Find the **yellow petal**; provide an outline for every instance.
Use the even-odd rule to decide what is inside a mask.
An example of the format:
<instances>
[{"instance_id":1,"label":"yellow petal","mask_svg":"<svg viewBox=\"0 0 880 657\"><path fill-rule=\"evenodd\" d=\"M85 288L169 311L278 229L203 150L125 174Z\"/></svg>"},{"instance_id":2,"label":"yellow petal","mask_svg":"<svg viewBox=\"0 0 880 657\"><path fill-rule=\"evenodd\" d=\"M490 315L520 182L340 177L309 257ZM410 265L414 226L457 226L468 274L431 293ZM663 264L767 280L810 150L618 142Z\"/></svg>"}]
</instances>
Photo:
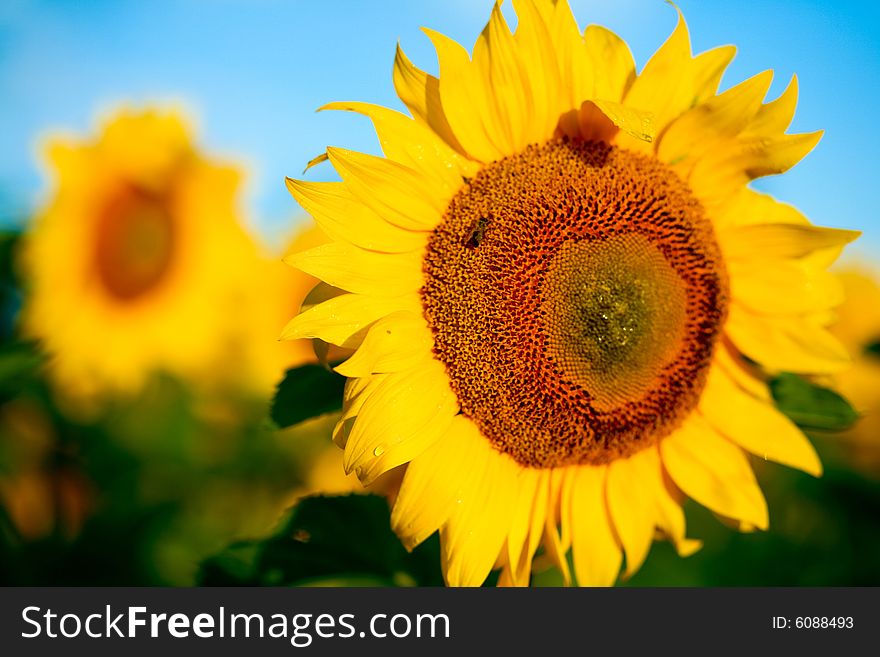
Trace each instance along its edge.
<instances>
[{"instance_id":1,"label":"yellow petal","mask_svg":"<svg viewBox=\"0 0 880 657\"><path fill-rule=\"evenodd\" d=\"M333 242L285 257L284 262L343 290L361 294L381 296L399 296L418 292L422 286L421 256L419 252L388 254L367 251L346 243Z\"/></svg>"},{"instance_id":2,"label":"yellow petal","mask_svg":"<svg viewBox=\"0 0 880 657\"><path fill-rule=\"evenodd\" d=\"M749 179L753 179L764 176L784 173L804 158L818 143L825 132L820 130L813 132L779 136L775 138L756 137L744 140L741 147L745 164L744 170Z\"/></svg>"},{"instance_id":3,"label":"yellow petal","mask_svg":"<svg viewBox=\"0 0 880 657\"><path fill-rule=\"evenodd\" d=\"M461 497L469 468L462 467L462 463L472 464L480 444L472 438L468 425L472 422L461 415L454 417L444 437L411 461L408 466L392 511L391 520L392 527L408 550L412 550L446 522Z\"/></svg>"},{"instance_id":4,"label":"yellow petal","mask_svg":"<svg viewBox=\"0 0 880 657\"><path fill-rule=\"evenodd\" d=\"M741 389L757 399L772 403L772 398L766 381L767 377L759 368L745 360L728 340L722 340L716 348L713 361L713 365L721 368Z\"/></svg>"},{"instance_id":5,"label":"yellow petal","mask_svg":"<svg viewBox=\"0 0 880 657\"><path fill-rule=\"evenodd\" d=\"M430 331L421 315L408 311L397 311L379 319L369 327L363 340L355 353L347 360L334 369L345 377L361 377L377 373L401 371L412 367L430 355L433 341Z\"/></svg>"},{"instance_id":6,"label":"yellow petal","mask_svg":"<svg viewBox=\"0 0 880 657\"><path fill-rule=\"evenodd\" d=\"M439 223L449 198L432 186L414 170L391 160L338 148L330 147L327 151L331 163L345 182L352 195L390 223L407 230L432 230Z\"/></svg>"},{"instance_id":7,"label":"yellow petal","mask_svg":"<svg viewBox=\"0 0 880 657\"><path fill-rule=\"evenodd\" d=\"M584 84L591 79L594 84L589 95L580 97L580 101L591 99L599 99L615 102L622 102L636 78L634 60L627 44L618 36L606 28L596 25L589 25L584 32L584 42L592 74L591 78L584 77ZM651 106L629 105L638 109L646 109ZM573 70L573 74L577 74L578 70Z\"/></svg>"},{"instance_id":8,"label":"yellow petal","mask_svg":"<svg viewBox=\"0 0 880 657\"><path fill-rule=\"evenodd\" d=\"M691 416L676 432L661 441L660 448L663 463L673 481L686 494L707 508L723 515L742 520L765 530L768 525L767 505L747 458L740 448L718 435L708 424L697 416Z\"/></svg>"},{"instance_id":9,"label":"yellow petal","mask_svg":"<svg viewBox=\"0 0 880 657\"><path fill-rule=\"evenodd\" d=\"M443 438L448 432L453 418L452 414L443 414L417 432L404 439L400 437L399 442L382 443L378 441L373 448L372 453L373 458L368 458L353 466L358 478L364 486L370 486L382 475L399 466L409 462L423 454L429 448Z\"/></svg>"},{"instance_id":10,"label":"yellow petal","mask_svg":"<svg viewBox=\"0 0 880 657\"><path fill-rule=\"evenodd\" d=\"M698 105L716 94L719 85L725 71L736 53L736 48L730 45L718 47L701 53L693 58L694 75L694 98L691 104Z\"/></svg>"},{"instance_id":11,"label":"yellow petal","mask_svg":"<svg viewBox=\"0 0 880 657\"><path fill-rule=\"evenodd\" d=\"M702 547L702 541L686 538L686 522L684 512L682 508L683 495L672 481L665 469L661 467L657 476L651 480L655 487L656 501L657 524L662 533L673 543L679 556L684 557L692 555Z\"/></svg>"},{"instance_id":12,"label":"yellow petal","mask_svg":"<svg viewBox=\"0 0 880 657\"><path fill-rule=\"evenodd\" d=\"M355 379L348 379L345 384L343 394L343 411L333 430L332 440L339 448L345 448L355 418L366 400L389 375L384 373Z\"/></svg>"},{"instance_id":13,"label":"yellow petal","mask_svg":"<svg viewBox=\"0 0 880 657\"><path fill-rule=\"evenodd\" d=\"M708 381L699 405L700 411L714 428L736 444L757 456L799 469L815 476L820 476L822 472L821 463L813 447L798 427L769 403L758 400L742 391L720 368L715 367L710 370Z\"/></svg>"},{"instance_id":14,"label":"yellow petal","mask_svg":"<svg viewBox=\"0 0 880 657\"><path fill-rule=\"evenodd\" d=\"M458 153L429 128L396 111L376 105L356 102L335 102L322 107L321 110L339 110L359 113L370 118L374 125L381 146L386 157L425 175L442 188L444 195L450 198L462 185L462 177L473 177L478 169L478 164L469 160Z\"/></svg>"},{"instance_id":15,"label":"yellow petal","mask_svg":"<svg viewBox=\"0 0 880 657\"><path fill-rule=\"evenodd\" d=\"M741 352L767 369L803 373L827 373L844 370L849 364L849 355L843 346L815 320L810 317L770 316L755 314L738 304L731 304L724 332Z\"/></svg>"},{"instance_id":16,"label":"yellow petal","mask_svg":"<svg viewBox=\"0 0 880 657\"><path fill-rule=\"evenodd\" d=\"M343 294L311 307L295 317L287 324L282 333L280 339L289 340L304 338L319 338L329 343L348 348L358 347L362 339L361 331L377 320L396 311L417 309L421 306L418 296L414 294L404 297L377 297L353 294Z\"/></svg>"},{"instance_id":17,"label":"yellow petal","mask_svg":"<svg viewBox=\"0 0 880 657\"><path fill-rule=\"evenodd\" d=\"M435 46L440 67L439 92L444 113L455 136L466 154L472 159L482 162L490 162L507 155L502 148L503 135L497 134L499 129L494 116L494 107L489 105L485 80L479 70L473 66L464 48L444 35L428 29L422 28Z\"/></svg>"},{"instance_id":18,"label":"yellow petal","mask_svg":"<svg viewBox=\"0 0 880 657\"><path fill-rule=\"evenodd\" d=\"M544 3L538 3L538 10L544 12L545 22L549 28L553 45L550 51L555 51L559 75L560 113L579 108L582 102L594 97L594 80L595 74L586 44L567 2L558 2L551 6ZM610 93L600 97L619 102L620 96L615 97ZM602 48L598 41L593 45L597 50ZM606 57L605 61L611 62L611 57ZM575 137L577 133L573 133L568 136Z\"/></svg>"},{"instance_id":19,"label":"yellow petal","mask_svg":"<svg viewBox=\"0 0 880 657\"><path fill-rule=\"evenodd\" d=\"M815 251L844 245L854 240L860 235L859 231L826 228L804 224L782 223L771 224L766 223L751 225L726 227L719 230L718 236L726 259L792 259L805 257Z\"/></svg>"},{"instance_id":20,"label":"yellow petal","mask_svg":"<svg viewBox=\"0 0 880 657\"><path fill-rule=\"evenodd\" d=\"M667 40L650 59L632 84L623 102L629 107L642 110L650 110L654 113L656 125L661 129L690 106L694 97L693 68L691 64L691 49L687 26L680 11L676 28Z\"/></svg>"},{"instance_id":21,"label":"yellow petal","mask_svg":"<svg viewBox=\"0 0 880 657\"><path fill-rule=\"evenodd\" d=\"M572 553L577 580L580 586L611 586L617 578L622 560L621 549L613 531L606 503L606 467L582 466L575 469L570 495L569 508L572 536Z\"/></svg>"},{"instance_id":22,"label":"yellow petal","mask_svg":"<svg viewBox=\"0 0 880 657\"><path fill-rule=\"evenodd\" d=\"M393 83L398 96L411 112L415 120L427 126L447 144L460 154L466 154L464 150L453 133L445 114L440 99L439 80L414 66L404 53L398 44L396 51L393 74Z\"/></svg>"},{"instance_id":23,"label":"yellow petal","mask_svg":"<svg viewBox=\"0 0 880 657\"><path fill-rule=\"evenodd\" d=\"M797 76L793 76L786 90L775 100L762 106L746 130L747 135L775 135L784 133L790 125L793 118L797 102L798 92Z\"/></svg>"},{"instance_id":24,"label":"yellow petal","mask_svg":"<svg viewBox=\"0 0 880 657\"><path fill-rule=\"evenodd\" d=\"M563 502L563 480L568 469L552 469L548 478L549 493L548 498L548 506L545 523L543 544L547 555L561 572L565 586L571 585L571 576L566 554L570 546L570 537L566 536L564 541L560 533L560 526L563 522L563 515L567 515L568 501ZM566 529L570 523L566 519L565 523Z\"/></svg>"},{"instance_id":25,"label":"yellow petal","mask_svg":"<svg viewBox=\"0 0 880 657\"><path fill-rule=\"evenodd\" d=\"M547 512L549 485L547 471L542 470L524 469L519 473L518 486L518 497L514 506L511 526L507 537L508 557L512 585L528 587L533 556L540 540Z\"/></svg>"},{"instance_id":26,"label":"yellow petal","mask_svg":"<svg viewBox=\"0 0 880 657\"><path fill-rule=\"evenodd\" d=\"M656 132L653 114L630 108L614 102L597 99L593 101L588 101L585 105L593 104L618 129L637 140L649 143L654 140ZM585 139L590 138L585 135Z\"/></svg>"},{"instance_id":27,"label":"yellow petal","mask_svg":"<svg viewBox=\"0 0 880 657\"><path fill-rule=\"evenodd\" d=\"M514 0L513 4L518 18L518 25L514 36L517 52L520 59L520 74L526 97L531 107L531 115L522 129L522 139L525 144L544 142L552 135L561 112L570 108L562 93L559 66L557 62L557 48L552 36L551 29L534 0Z\"/></svg>"},{"instance_id":28,"label":"yellow petal","mask_svg":"<svg viewBox=\"0 0 880 657\"><path fill-rule=\"evenodd\" d=\"M607 478L607 497L610 514L614 527L622 543L626 556L626 568L624 576L629 577L637 571L645 560L653 540L657 503L656 496L656 487L650 484L659 476L660 468L658 453L655 448L648 448L628 458L618 459L609 464Z\"/></svg>"},{"instance_id":29,"label":"yellow petal","mask_svg":"<svg viewBox=\"0 0 880 657\"><path fill-rule=\"evenodd\" d=\"M734 138L742 132L759 110L772 80L772 71L765 71L691 109L675 119L665 132L658 146L657 155L661 161L687 164L701 157L707 152L733 148L733 142L723 140Z\"/></svg>"},{"instance_id":30,"label":"yellow petal","mask_svg":"<svg viewBox=\"0 0 880 657\"><path fill-rule=\"evenodd\" d=\"M469 422L468 439L479 444L467 466L469 474L451 515L441 531L441 545L444 574L447 584L451 586L478 586L483 583L501 553L510 525L514 503L517 497L517 476L520 469L508 456L495 450L473 424Z\"/></svg>"},{"instance_id":31,"label":"yellow petal","mask_svg":"<svg viewBox=\"0 0 880 657\"><path fill-rule=\"evenodd\" d=\"M286 182L289 191L329 237L337 241L342 240L364 249L393 253L397 253L423 249L427 241L427 233L402 229L386 221L359 201L353 198L345 183L332 182L328 183L317 183L295 180L288 178Z\"/></svg>"},{"instance_id":32,"label":"yellow petal","mask_svg":"<svg viewBox=\"0 0 880 657\"><path fill-rule=\"evenodd\" d=\"M526 93L519 54L512 35L501 11L500 2L496 2L492 10L489 21L475 44L473 55L473 65L480 69L488 89L492 90L487 103L494 107L492 119L498 128L493 135L493 140L508 155L521 151L526 144L524 128L532 118L532 98Z\"/></svg>"},{"instance_id":33,"label":"yellow petal","mask_svg":"<svg viewBox=\"0 0 880 657\"><path fill-rule=\"evenodd\" d=\"M304 175L308 170L317 165L327 161L329 159L325 151L324 152L313 158L308 161L306 166L303 171Z\"/></svg>"},{"instance_id":34,"label":"yellow petal","mask_svg":"<svg viewBox=\"0 0 880 657\"><path fill-rule=\"evenodd\" d=\"M346 444L343 462L346 472L356 471L365 486L378 474L416 456L441 436L458 410L457 399L452 391L443 365L432 358L427 358L414 369L389 374L364 401L356 418ZM409 457L401 460L397 457L403 452ZM376 468L379 463L388 466L381 470Z\"/></svg>"},{"instance_id":35,"label":"yellow petal","mask_svg":"<svg viewBox=\"0 0 880 657\"><path fill-rule=\"evenodd\" d=\"M824 311L843 302L843 290L835 276L827 271L818 270L799 260L763 260L744 261L728 260L732 298L757 313L772 315L781 314L798 314Z\"/></svg>"},{"instance_id":36,"label":"yellow petal","mask_svg":"<svg viewBox=\"0 0 880 657\"><path fill-rule=\"evenodd\" d=\"M800 224L809 225L809 221L801 212L791 205L780 201L770 195L759 192L747 187L743 187L713 214L714 223L720 230L752 224Z\"/></svg>"}]
</instances>

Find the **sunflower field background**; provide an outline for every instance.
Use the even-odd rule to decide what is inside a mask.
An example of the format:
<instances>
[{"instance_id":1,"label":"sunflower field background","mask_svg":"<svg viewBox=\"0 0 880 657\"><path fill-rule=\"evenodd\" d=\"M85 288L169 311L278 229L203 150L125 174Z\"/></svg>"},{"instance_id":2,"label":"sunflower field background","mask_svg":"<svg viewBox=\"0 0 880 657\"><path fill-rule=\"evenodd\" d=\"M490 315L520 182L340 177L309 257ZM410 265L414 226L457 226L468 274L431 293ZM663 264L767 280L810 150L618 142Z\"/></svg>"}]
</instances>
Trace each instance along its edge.
<instances>
[{"instance_id":1,"label":"sunflower field background","mask_svg":"<svg viewBox=\"0 0 880 657\"><path fill-rule=\"evenodd\" d=\"M238 585L441 586L444 580L437 534L408 552L391 529L391 508L406 466L395 467L364 489L330 438L342 410L344 378L328 369L346 354L319 340L277 340L298 310L323 301L316 279L281 262L283 256L328 242L284 187L285 176L323 182L339 179L319 157L329 145L380 155L381 147L363 117L314 110L332 101L365 101L405 111L390 82L396 43L432 74L438 74L435 54L419 27L429 26L470 47L489 16L491 1L419 2L186 1L87 3L14 0L0 7L0 334L0 581L5 585ZM695 52L732 42L739 52L720 83L723 90L770 67L776 73L767 98L777 98L796 74L800 94L791 132L826 131L817 148L786 175L761 178L751 186L792 203L819 225L863 232L833 268L845 294L830 329L851 354L851 368L813 378L777 371L769 382L774 405L809 435L825 468L819 478L754 457L751 461L770 508L770 529L739 533L693 501L685 504L689 534L702 548L683 559L669 543L659 542L625 586L880 585L880 222L876 209L873 159L880 148L872 113L880 93L871 81L880 67L876 3L796 1L726 3L681 0ZM676 26L676 10L660 0L626 0L616 3L571 0L577 22L602 24L627 40L639 70ZM564 577L541 552L532 564L532 586L561 586ZM515 22L509 1L502 11Z\"/></svg>"}]
</instances>

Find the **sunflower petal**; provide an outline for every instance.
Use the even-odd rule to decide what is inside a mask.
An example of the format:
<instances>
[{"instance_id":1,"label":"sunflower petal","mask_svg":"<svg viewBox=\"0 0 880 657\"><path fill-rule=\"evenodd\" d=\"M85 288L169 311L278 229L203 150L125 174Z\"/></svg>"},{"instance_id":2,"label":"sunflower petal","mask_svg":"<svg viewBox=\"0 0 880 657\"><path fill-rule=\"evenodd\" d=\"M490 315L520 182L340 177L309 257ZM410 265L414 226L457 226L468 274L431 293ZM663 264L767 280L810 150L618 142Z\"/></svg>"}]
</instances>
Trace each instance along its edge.
<instances>
[{"instance_id":1,"label":"sunflower petal","mask_svg":"<svg viewBox=\"0 0 880 657\"><path fill-rule=\"evenodd\" d=\"M411 370L389 374L364 401L351 430L345 449L343 464L347 473L355 470L366 486L371 479L368 474L380 474L369 462L380 458L386 464L404 450L410 459L417 455L411 451L414 445L418 454L441 436L459 408L442 364L430 357ZM384 469L388 469L409 459L404 459Z\"/></svg>"},{"instance_id":2,"label":"sunflower petal","mask_svg":"<svg viewBox=\"0 0 880 657\"><path fill-rule=\"evenodd\" d=\"M686 524L685 515L682 507L683 495L671 480L665 468L661 467L658 470L658 476L652 479L656 493L657 524L661 531L674 545L679 556L684 557L692 555L702 547L702 541L686 538Z\"/></svg>"},{"instance_id":3,"label":"sunflower petal","mask_svg":"<svg viewBox=\"0 0 880 657\"><path fill-rule=\"evenodd\" d=\"M424 248L427 241L427 233L402 229L386 221L352 197L345 183L332 182L326 183L314 183L286 178L286 184L289 191L331 239L345 241L364 249L393 253L405 252Z\"/></svg>"},{"instance_id":4,"label":"sunflower petal","mask_svg":"<svg viewBox=\"0 0 880 657\"><path fill-rule=\"evenodd\" d=\"M728 264L732 299L757 313L769 315L786 315L821 312L839 304L843 301L843 289L836 277L829 272L817 269L802 261L794 260L756 260L745 262L730 260Z\"/></svg>"},{"instance_id":5,"label":"sunflower petal","mask_svg":"<svg viewBox=\"0 0 880 657\"><path fill-rule=\"evenodd\" d=\"M496 127L490 137L506 156L519 152L527 145L526 128L533 119L533 102L524 82L519 51L501 10L501 3L497 1L492 10L490 18L474 47L472 67L481 74L484 84L475 92L487 95L486 104L493 109L488 121ZM485 94L488 89L492 93Z\"/></svg>"},{"instance_id":6,"label":"sunflower petal","mask_svg":"<svg viewBox=\"0 0 880 657\"><path fill-rule=\"evenodd\" d=\"M510 525L514 503L517 497L518 466L507 456L496 451L469 420L466 431L469 440L477 442L479 447L473 452L473 460L468 463L470 474L462 488L451 515L441 531L441 546L445 579L449 586L479 586L485 580L493 566L499 559Z\"/></svg>"},{"instance_id":7,"label":"sunflower petal","mask_svg":"<svg viewBox=\"0 0 880 657\"><path fill-rule=\"evenodd\" d=\"M584 42L592 74L590 78L585 78L585 82L592 78L593 87L589 95L583 96L578 100L599 99L621 103L636 79L634 59L628 46L621 38L606 28L596 25L589 25L584 32ZM624 103L638 109L646 109L636 104Z\"/></svg>"},{"instance_id":8,"label":"sunflower petal","mask_svg":"<svg viewBox=\"0 0 880 657\"><path fill-rule=\"evenodd\" d=\"M538 3L538 10L545 13L545 22L549 28L553 45L551 50L556 52L556 65L559 71L559 83L558 92L561 96L560 114L567 109L577 109L583 101L594 97L594 80L595 74L590 62L590 54L569 6L567 2L559 2L549 6L544 3ZM621 96L610 93L600 97L619 102ZM600 36L594 46L598 51L602 48L598 42ZM610 57L605 60L611 61Z\"/></svg>"},{"instance_id":9,"label":"sunflower petal","mask_svg":"<svg viewBox=\"0 0 880 657\"><path fill-rule=\"evenodd\" d=\"M528 469L524 469L519 473L518 497L514 507L511 526L507 535L508 560L512 585L528 586L531 568L532 558L539 543L547 512L549 486L546 471Z\"/></svg>"},{"instance_id":10,"label":"sunflower petal","mask_svg":"<svg viewBox=\"0 0 880 657\"><path fill-rule=\"evenodd\" d=\"M407 311L397 311L379 319L368 328L361 344L350 358L334 369L345 377L360 377L382 372L395 372L411 368L430 355L433 342L429 329L421 315Z\"/></svg>"},{"instance_id":11,"label":"sunflower petal","mask_svg":"<svg viewBox=\"0 0 880 657\"><path fill-rule=\"evenodd\" d=\"M293 318L285 327L280 337L283 341L304 338L318 338L332 344L348 348L354 348L360 344L362 337L361 332L368 326L377 320L394 312L406 309L410 310L419 307L418 297L414 294L407 297L376 297L352 294L343 294L311 307Z\"/></svg>"},{"instance_id":12,"label":"sunflower petal","mask_svg":"<svg viewBox=\"0 0 880 657\"><path fill-rule=\"evenodd\" d=\"M798 94L798 82L795 74L791 80L787 88L777 99L762 106L750 123L744 134L751 135L775 135L784 133L790 125L794 116Z\"/></svg>"},{"instance_id":13,"label":"sunflower petal","mask_svg":"<svg viewBox=\"0 0 880 657\"><path fill-rule=\"evenodd\" d=\"M822 472L822 465L812 445L798 427L769 403L760 401L740 390L736 384L727 377L726 373L718 368L712 368L699 407L701 413L716 430L741 447L757 456L793 467L818 477Z\"/></svg>"},{"instance_id":14,"label":"sunflower petal","mask_svg":"<svg viewBox=\"0 0 880 657\"><path fill-rule=\"evenodd\" d=\"M760 400L767 402L772 402L772 398L767 381L767 376L756 366L747 362L738 352L729 340L722 339L716 349L714 356L714 364L724 370L728 377L737 384L741 390Z\"/></svg>"},{"instance_id":15,"label":"sunflower petal","mask_svg":"<svg viewBox=\"0 0 880 657\"><path fill-rule=\"evenodd\" d=\"M770 370L800 373L828 373L842 370L849 366L850 358L845 348L826 330L810 317L768 316L755 314L737 304L732 304L724 331L741 352Z\"/></svg>"},{"instance_id":16,"label":"sunflower petal","mask_svg":"<svg viewBox=\"0 0 880 657\"><path fill-rule=\"evenodd\" d=\"M690 41L687 26L681 12L679 12L677 25L668 39L649 60L642 71L634 80L623 102L627 106L643 110L650 108L654 114L657 126L662 129L692 104L694 96Z\"/></svg>"},{"instance_id":17,"label":"sunflower petal","mask_svg":"<svg viewBox=\"0 0 880 657\"><path fill-rule=\"evenodd\" d=\"M333 242L287 256L283 261L332 285L353 293L390 297L411 294L418 291L422 286L421 255L418 251L398 254L386 254L367 251L345 243Z\"/></svg>"},{"instance_id":18,"label":"sunflower petal","mask_svg":"<svg viewBox=\"0 0 880 657\"><path fill-rule=\"evenodd\" d=\"M439 190L435 189L416 171L392 160L329 146L327 152L331 162L354 196L390 223L407 230L432 230L439 222L448 200Z\"/></svg>"},{"instance_id":19,"label":"sunflower petal","mask_svg":"<svg viewBox=\"0 0 880 657\"><path fill-rule=\"evenodd\" d=\"M606 467L583 466L575 469L569 503L569 509L572 535L572 553L577 580L580 586L611 586L617 578L622 560L622 551L613 530L606 503Z\"/></svg>"},{"instance_id":20,"label":"sunflower petal","mask_svg":"<svg viewBox=\"0 0 880 657\"><path fill-rule=\"evenodd\" d=\"M695 56L693 60L694 72L694 97L692 104L697 105L702 103L716 94L719 85L725 71L736 54L736 48L730 45L715 48Z\"/></svg>"},{"instance_id":21,"label":"sunflower petal","mask_svg":"<svg viewBox=\"0 0 880 657\"><path fill-rule=\"evenodd\" d=\"M698 159L706 153L730 148L726 141L719 146L719 140L731 140L741 133L757 113L772 81L772 71L764 71L695 107L675 119L665 132L658 146L657 155L660 160L666 162L687 163Z\"/></svg>"},{"instance_id":22,"label":"sunflower petal","mask_svg":"<svg viewBox=\"0 0 880 657\"><path fill-rule=\"evenodd\" d=\"M618 459L609 464L607 478L607 498L611 519L626 554L626 568L624 576L629 577L639 569L646 557L653 541L656 510L656 488L649 485L660 470L659 458L656 449L646 449L630 457Z\"/></svg>"},{"instance_id":23,"label":"sunflower petal","mask_svg":"<svg viewBox=\"0 0 880 657\"><path fill-rule=\"evenodd\" d=\"M571 575L566 554L570 546L570 538L564 541L560 533L560 525L563 521L562 509L568 509L568 502L563 502L563 482L567 469L552 469L548 477L549 496L547 512L545 518L544 537L543 544L548 557L560 571L566 586L571 584Z\"/></svg>"},{"instance_id":24,"label":"sunflower petal","mask_svg":"<svg viewBox=\"0 0 880 657\"><path fill-rule=\"evenodd\" d=\"M854 240L860 235L859 231L837 229L813 226L808 224L780 223L763 223L750 225L723 228L719 232L719 240L724 251L725 258L729 260L736 259L751 260L757 258L777 260L802 258L818 250L842 246Z\"/></svg>"},{"instance_id":25,"label":"sunflower petal","mask_svg":"<svg viewBox=\"0 0 880 657\"><path fill-rule=\"evenodd\" d=\"M452 131L444 112L440 99L439 80L414 66L402 50L399 43L396 50L393 73L393 83L398 96L411 112L415 120L429 127L432 132L438 136L455 151L464 155L465 152Z\"/></svg>"},{"instance_id":26,"label":"sunflower petal","mask_svg":"<svg viewBox=\"0 0 880 657\"><path fill-rule=\"evenodd\" d=\"M768 525L767 505L747 458L740 448L721 437L707 424L697 416L691 416L675 433L660 442L660 450L663 462L672 479L684 493L711 510L726 516L742 520L759 528L766 529Z\"/></svg>"},{"instance_id":27,"label":"sunflower petal","mask_svg":"<svg viewBox=\"0 0 880 657\"><path fill-rule=\"evenodd\" d=\"M656 132L653 114L637 110L611 101L597 100L588 102L584 105L594 105L615 126L624 133L638 140L649 143L654 140Z\"/></svg>"},{"instance_id":28,"label":"sunflower petal","mask_svg":"<svg viewBox=\"0 0 880 657\"><path fill-rule=\"evenodd\" d=\"M472 463L479 445L477 441L472 440L469 428L465 425L471 422L460 415L454 417L444 437L411 461L407 467L391 516L392 527L408 550L412 550L446 522L462 495L469 469L461 467L462 463Z\"/></svg>"},{"instance_id":29,"label":"sunflower petal","mask_svg":"<svg viewBox=\"0 0 880 657\"><path fill-rule=\"evenodd\" d=\"M499 145L501 138L494 135L497 130L492 121L494 109L488 104L485 92L485 82L477 69L473 67L466 51L456 42L437 32L422 28L434 45L440 66L439 92L444 113L455 136L468 156L481 162L490 162L500 158L506 154Z\"/></svg>"},{"instance_id":30,"label":"sunflower petal","mask_svg":"<svg viewBox=\"0 0 880 657\"><path fill-rule=\"evenodd\" d=\"M554 132L561 111L570 108L563 97L555 44L549 27L534 0L514 0L513 4L518 18L518 24L514 38L521 61L521 74L526 94L532 108L531 119L527 121L523 129L523 139L525 144L544 141Z\"/></svg>"},{"instance_id":31,"label":"sunflower petal","mask_svg":"<svg viewBox=\"0 0 880 657\"><path fill-rule=\"evenodd\" d=\"M358 102L335 102L323 106L319 110L337 110L355 112L368 117L373 123L381 146L386 157L430 177L434 182L442 187L445 195L451 197L462 184L462 178L474 176L478 168L477 164L463 157L440 138L432 130L399 112L376 105Z\"/></svg>"}]
</instances>

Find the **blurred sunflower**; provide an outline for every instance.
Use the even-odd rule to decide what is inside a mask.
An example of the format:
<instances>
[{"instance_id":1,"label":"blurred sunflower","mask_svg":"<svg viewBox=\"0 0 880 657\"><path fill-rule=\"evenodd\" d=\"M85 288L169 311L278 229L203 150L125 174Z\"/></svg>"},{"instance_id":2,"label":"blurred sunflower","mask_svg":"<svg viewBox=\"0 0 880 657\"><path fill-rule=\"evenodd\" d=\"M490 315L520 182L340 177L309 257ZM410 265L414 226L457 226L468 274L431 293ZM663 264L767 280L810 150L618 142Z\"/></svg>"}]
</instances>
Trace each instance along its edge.
<instances>
[{"instance_id":1,"label":"blurred sunflower","mask_svg":"<svg viewBox=\"0 0 880 657\"><path fill-rule=\"evenodd\" d=\"M700 546L685 536L682 492L743 529L768 527L768 509L745 452L820 475L821 464L805 436L774 407L759 369L831 373L847 363L846 351L823 328L840 292L825 267L857 233L814 227L798 211L746 186L752 178L787 171L815 146L821 133L786 135L798 95L794 81L777 100L763 104L773 73L766 71L718 95L716 88L735 48L720 47L693 57L684 19L638 76L629 49L615 34L594 25L581 34L566 2L515 1L519 24L512 34L497 3L472 55L442 34L426 30L439 55L439 79L418 69L398 50L394 67L394 86L413 117L364 103L334 103L326 107L368 115L377 130L385 158L328 147L326 155L343 182L319 183L288 180L289 190L334 241L290 258L289 263L347 292L297 315L284 331L287 338L316 337L357 351L336 370L348 377L343 414L333 437L344 450L344 466L367 484L392 467L409 463L391 517L395 530L410 549L439 529L445 578L449 585L478 585L497 567L502 584L528 584L533 556L541 545L569 581L569 548L578 584L607 585L617 580L625 555L625 576L639 569L656 534L671 540L683 556Z\"/></svg>"},{"instance_id":2,"label":"blurred sunflower","mask_svg":"<svg viewBox=\"0 0 880 657\"><path fill-rule=\"evenodd\" d=\"M243 276L250 278L250 286L239 310L241 331L229 349L229 354L236 354L242 366L240 374L243 381L249 381L254 390L265 396L270 394L287 369L317 360L312 340L279 341L277 336L291 316L302 304L318 280L308 274L292 269L284 264L280 255L260 252ZM326 243L328 239L321 230L309 222L294 233L288 243L285 253L305 250Z\"/></svg>"},{"instance_id":3,"label":"blurred sunflower","mask_svg":"<svg viewBox=\"0 0 880 657\"><path fill-rule=\"evenodd\" d=\"M238 317L239 280L255 256L255 247L240 224L236 198L240 175L236 169L209 161L195 149L183 119L174 113L125 110L108 119L94 140L53 139L46 149L53 182L50 201L35 221L26 240L22 261L29 287L22 322L25 333L40 339L52 357L51 370L62 391L77 398L88 398L104 390L134 392L154 369L196 377L219 371L231 318Z\"/></svg>"},{"instance_id":4,"label":"blurred sunflower","mask_svg":"<svg viewBox=\"0 0 880 657\"><path fill-rule=\"evenodd\" d=\"M854 356L853 365L835 376L835 386L863 415L853 427L839 436L851 453L851 462L857 467L875 477L880 477L880 286L878 273L865 265L849 264L839 270L838 275L843 285L845 301L837 310L837 319L830 329Z\"/></svg>"}]
</instances>

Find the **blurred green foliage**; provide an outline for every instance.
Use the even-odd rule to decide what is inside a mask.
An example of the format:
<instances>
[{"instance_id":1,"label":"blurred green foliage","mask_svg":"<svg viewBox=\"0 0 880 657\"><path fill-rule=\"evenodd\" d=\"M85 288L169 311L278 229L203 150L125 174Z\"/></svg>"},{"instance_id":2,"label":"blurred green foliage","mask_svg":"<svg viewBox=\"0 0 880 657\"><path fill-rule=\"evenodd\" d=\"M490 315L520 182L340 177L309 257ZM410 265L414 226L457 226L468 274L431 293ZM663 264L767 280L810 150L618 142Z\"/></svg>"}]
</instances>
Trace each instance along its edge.
<instances>
[{"instance_id":1,"label":"blurred green foliage","mask_svg":"<svg viewBox=\"0 0 880 657\"><path fill-rule=\"evenodd\" d=\"M303 498L290 512L274 533L266 539L238 542L203 564L199 580L202 585L254 585L443 586L440 569L439 542L436 535L408 554L390 528L390 515L387 500L375 495L353 494L344 496L320 496Z\"/></svg>"},{"instance_id":2,"label":"blurred green foliage","mask_svg":"<svg viewBox=\"0 0 880 657\"><path fill-rule=\"evenodd\" d=\"M197 395L183 381L158 373L138 395L107 400L96 412L84 413L56 394L44 373L45 358L38 345L18 339L14 322L20 293L14 274L15 235L4 234L0 240L0 481L0 585L191 585L200 562L235 539L265 534L274 526L296 489L303 484L310 461L328 443L329 427L326 421L299 430L280 432L267 419L269 400L247 398L230 393L212 399Z\"/></svg>"},{"instance_id":3,"label":"blurred green foliage","mask_svg":"<svg viewBox=\"0 0 880 657\"><path fill-rule=\"evenodd\" d=\"M857 421L859 416L846 399L831 389L821 386L795 374L783 373L770 380L770 389L778 408L797 424L806 430L840 431L848 428Z\"/></svg>"},{"instance_id":4,"label":"blurred green foliage","mask_svg":"<svg viewBox=\"0 0 880 657\"><path fill-rule=\"evenodd\" d=\"M325 367L314 364L307 364L287 371L284 377L278 386L272 401L270 415L272 419L279 428L285 428L322 414L341 410L345 378Z\"/></svg>"}]
</instances>

